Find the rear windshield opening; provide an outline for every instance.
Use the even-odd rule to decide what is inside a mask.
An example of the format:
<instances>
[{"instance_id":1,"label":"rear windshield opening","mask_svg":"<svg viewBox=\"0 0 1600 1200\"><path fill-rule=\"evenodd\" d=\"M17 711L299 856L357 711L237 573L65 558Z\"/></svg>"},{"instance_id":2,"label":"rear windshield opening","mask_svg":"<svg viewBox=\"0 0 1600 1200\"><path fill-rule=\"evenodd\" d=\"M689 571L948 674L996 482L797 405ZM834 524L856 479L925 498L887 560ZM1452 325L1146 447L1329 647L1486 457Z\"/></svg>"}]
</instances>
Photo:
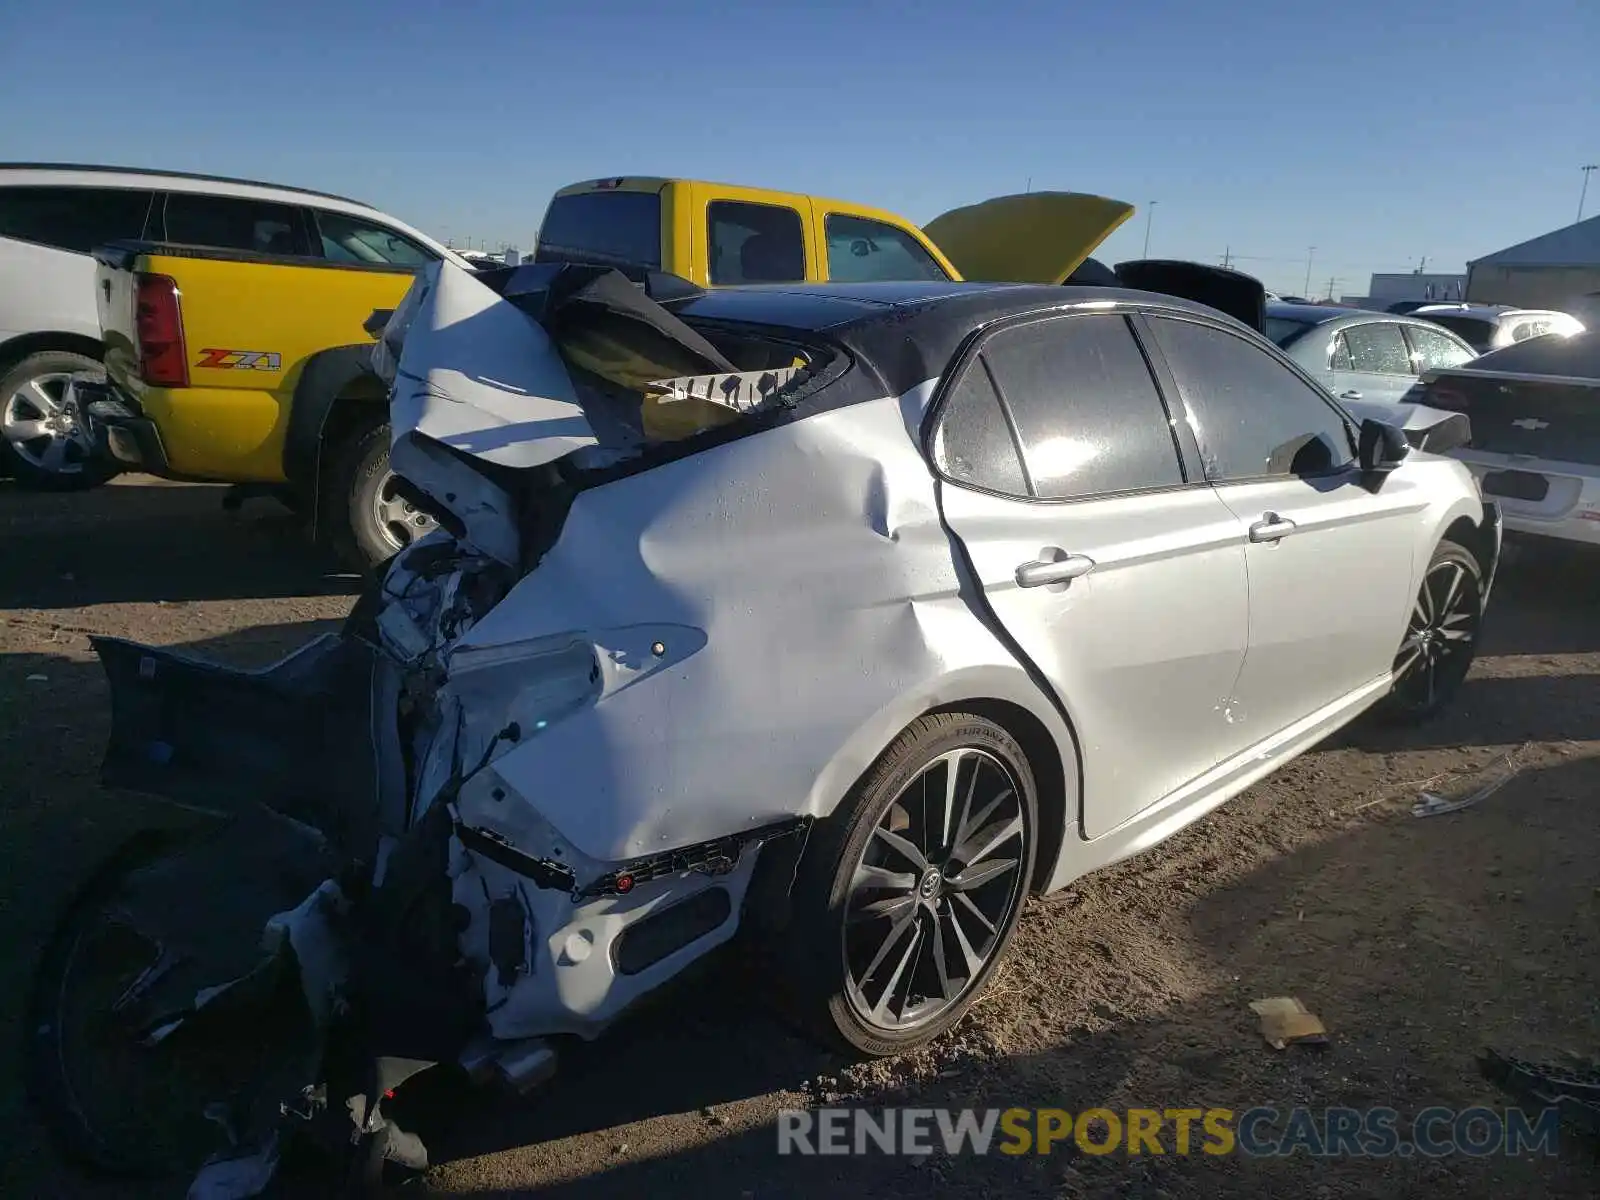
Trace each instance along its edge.
<instances>
[{"instance_id":1,"label":"rear windshield opening","mask_svg":"<svg viewBox=\"0 0 1600 1200\"><path fill-rule=\"evenodd\" d=\"M659 193L615 190L598 190L555 197L545 213L533 259L538 262L567 262L660 269L661 263L661 205Z\"/></svg>"},{"instance_id":2,"label":"rear windshield opening","mask_svg":"<svg viewBox=\"0 0 1600 1200\"><path fill-rule=\"evenodd\" d=\"M1491 322L1477 318L1445 314L1437 314L1420 312L1415 314L1420 318L1441 326L1460 336L1475 348L1484 349L1492 342L1496 326Z\"/></svg>"},{"instance_id":3,"label":"rear windshield opening","mask_svg":"<svg viewBox=\"0 0 1600 1200\"><path fill-rule=\"evenodd\" d=\"M1268 338L1281 347L1286 347L1292 342L1314 326L1310 323L1284 318L1267 317L1265 321L1264 332Z\"/></svg>"}]
</instances>

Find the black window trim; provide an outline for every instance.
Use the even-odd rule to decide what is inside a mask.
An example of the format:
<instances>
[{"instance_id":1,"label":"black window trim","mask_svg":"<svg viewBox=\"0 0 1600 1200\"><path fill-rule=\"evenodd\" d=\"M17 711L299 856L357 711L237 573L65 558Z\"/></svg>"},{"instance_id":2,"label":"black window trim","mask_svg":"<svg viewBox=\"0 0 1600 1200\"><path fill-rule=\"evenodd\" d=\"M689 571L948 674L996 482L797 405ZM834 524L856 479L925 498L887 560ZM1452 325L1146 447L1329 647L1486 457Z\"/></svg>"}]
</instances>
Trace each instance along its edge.
<instances>
[{"instance_id":1,"label":"black window trim","mask_svg":"<svg viewBox=\"0 0 1600 1200\"><path fill-rule=\"evenodd\" d=\"M1145 308L1118 303L1113 306L1089 309L1067 306L1032 311L999 318L971 332L957 350L939 382L923 422L921 439L924 458L939 481L971 491L1011 501L1054 506L1087 504L1130 497L1160 494L1213 486L1204 477L1196 443L1192 460L1185 451L1184 432L1194 441L1185 421L1177 421L1163 382L1164 361L1158 366L1138 326ZM980 357L985 344L994 336L1009 329L1055 320L1099 316L1121 316L1143 357L1167 420L1182 482L1066 497L1047 497L1036 495L1012 409L987 362ZM940 468L934 444L946 405L976 362L986 372L1010 435L1028 494L1019 495L954 478Z\"/></svg>"},{"instance_id":2,"label":"black window trim","mask_svg":"<svg viewBox=\"0 0 1600 1200\"><path fill-rule=\"evenodd\" d=\"M1352 462L1328 471L1299 475L1291 473L1267 474L1213 480L1204 470L1204 458L1200 459L1204 482L1217 489L1236 485L1289 480L1334 479L1344 475L1359 474L1359 422L1316 380L1268 339L1239 332L1220 322L1208 320L1188 310L1148 311L1149 316L1188 322L1222 332L1266 353L1302 380L1338 417L1346 430ZM1185 416L1181 424L1193 435L1193 426L1187 403L1173 375L1173 398ZM1158 341L1159 335L1152 330L1153 340ZM1160 354L1158 343L1154 350Z\"/></svg>"},{"instance_id":3,"label":"black window trim","mask_svg":"<svg viewBox=\"0 0 1600 1200\"><path fill-rule=\"evenodd\" d=\"M814 258L809 242L806 217L799 209L791 205L738 199L727 197L715 197L706 201L706 223L705 230L707 255L706 266L709 279L714 248L713 239L713 210L722 205L734 205L774 209L794 215L799 225L803 270L801 279L790 283L812 281L815 267ZM717 285L713 286L739 286L725 284Z\"/></svg>"},{"instance_id":4,"label":"black window trim","mask_svg":"<svg viewBox=\"0 0 1600 1200\"><path fill-rule=\"evenodd\" d=\"M828 223L835 216L873 223L909 236L927 257L932 266L939 272L942 280L955 281L933 252L932 245L916 231L881 218L841 209L826 209L820 214L824 253L827 249ZM833 279L830 266L828 280Z\"/></svg>"},{"instance_id":5,"label":"black window trim","mask_svg":"<svg viewBox=\"0 0 1600 1200\"><path fill-rule=\"evenodd\" d=\"M139 236L140 241L148 236L157 202L165 194L158 188L147 186L101 185L82 183L21 183L0 185L0 193L32 189L133 192L146 194L147 202ZM79 251L15 234L4 234L5 239L64 253L92 256L94 250ZM110 240L127 240L114 238Z\"/></svg>"}]
</instances>

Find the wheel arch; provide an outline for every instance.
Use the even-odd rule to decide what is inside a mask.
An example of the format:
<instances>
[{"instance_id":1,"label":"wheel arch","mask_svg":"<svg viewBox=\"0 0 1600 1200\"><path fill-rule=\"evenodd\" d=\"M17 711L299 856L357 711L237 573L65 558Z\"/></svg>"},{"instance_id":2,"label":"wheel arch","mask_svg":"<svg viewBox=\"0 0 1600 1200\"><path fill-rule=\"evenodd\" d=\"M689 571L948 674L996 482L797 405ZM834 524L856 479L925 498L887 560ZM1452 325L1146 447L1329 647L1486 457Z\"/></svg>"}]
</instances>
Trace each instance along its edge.
<instances>
[{"instance_id":1,"label":"wheel arch","mask_svg":"<svg viewBox=\"0 0 1600 1200\"><path fill-rule=\"evenodd\" d=\"M76 333L61 331L47 331L26 333L0 343L0 371L4 371L32 354L48 351L59 351L81 354L99 361L104 358L104 344L97 339Z\"/></svg>"},{"instance_id":2,"label":"wheel arch","mask_svg":"<svg viewBox=\"0 0 1600 1200\"><path fill-rule=\"evenodd\" d=\"M1030 887L1031 894L1042 894L1053 875L1069 829L1077 827L1077 800L1081 795L1081 765L1076 737L1069 726L1066 730L1070 745L1064 747L1034 712L1012 701L988 697L979 697L944 705L929 712L969 712L995 722L1015 738L1023 750L1036 784L1040 835Z\"/></svg>"},{"instance_id":3,"label":"wheel arch","mask_svg":"<svg viewBox=\"0 0 1600 1200\"><path fill-rule=\"evenodd\" d=\"M290 485L306 493L311 498L314 527L317 523L316 498L320 495L328 458L323 450L346 436L365 414L381 409L385 399L383 385L371 368L371 344L354 344L321 350L307 359L295 387L287 423L283 455L284 474Z\"/></svg>"}]
</instances>

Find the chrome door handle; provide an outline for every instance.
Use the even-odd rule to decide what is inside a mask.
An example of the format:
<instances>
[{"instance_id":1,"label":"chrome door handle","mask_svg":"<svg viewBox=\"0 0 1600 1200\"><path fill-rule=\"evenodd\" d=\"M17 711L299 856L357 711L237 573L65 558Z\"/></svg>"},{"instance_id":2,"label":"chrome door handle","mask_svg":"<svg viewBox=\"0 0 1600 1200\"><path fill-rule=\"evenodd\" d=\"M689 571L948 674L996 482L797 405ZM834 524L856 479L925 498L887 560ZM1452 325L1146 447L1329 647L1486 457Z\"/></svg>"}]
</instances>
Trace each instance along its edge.
<instances>
[{"instance_id":1,"label":"chrome door handle","mask_svg":"<svg viewBox=\"0 0 1600 1200\"><path fill-rule=\"evenodd\" d=\"M1063 554L1061 558L1052 560L1040 559L1019 565L1014 573L1017 586L1026 588L1066 582L1090 573L1096 565L1093 559L1083 555Z\"/></svg>"},{"instance_id":2,"label":"chrome door handle","mask_svg":"<svg viewBox=\"0 0 1600 1200\"><path fill-rule=\"evenodd\" d=\"M1271 542L1276 541L1294 532L1297 528L1296 523L1275 513L1269 512L1249 527L1249 537L1251 542Z\"/></svg>"},{"instance_id":3,"label":"chrome door handle","mask_svg":"<svg viewBox=\"0 0 1600 1200\"><path fill-rule=\"evenodd\" d=\"M1362 397L1362 392L1352 389L1340 393L1338 398L1349 400L1360 400Z\"/></svg>"}]
</instances>

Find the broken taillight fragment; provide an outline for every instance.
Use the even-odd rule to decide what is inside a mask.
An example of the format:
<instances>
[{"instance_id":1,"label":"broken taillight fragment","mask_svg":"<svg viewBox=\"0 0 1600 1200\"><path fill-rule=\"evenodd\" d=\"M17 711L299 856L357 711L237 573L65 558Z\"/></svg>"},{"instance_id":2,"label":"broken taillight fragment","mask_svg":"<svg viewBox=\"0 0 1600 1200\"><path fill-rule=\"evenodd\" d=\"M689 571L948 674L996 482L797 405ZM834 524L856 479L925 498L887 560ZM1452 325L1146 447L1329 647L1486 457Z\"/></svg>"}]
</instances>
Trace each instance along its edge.
<instances>
[{"instance_id":1,"label":"broken taillight fragment","mask_svg":"<svg viewBox=\"0 0 1600 1200\"><path fill-rule=\"evenodd\" d=\"M180 306L180 294L175 280L167 276L141 273L137 276L136 291L135 328L139 353L139 375L146 384L158 387L187 387L189 383L187 356Z\"/></svg>"}]
</instances>

